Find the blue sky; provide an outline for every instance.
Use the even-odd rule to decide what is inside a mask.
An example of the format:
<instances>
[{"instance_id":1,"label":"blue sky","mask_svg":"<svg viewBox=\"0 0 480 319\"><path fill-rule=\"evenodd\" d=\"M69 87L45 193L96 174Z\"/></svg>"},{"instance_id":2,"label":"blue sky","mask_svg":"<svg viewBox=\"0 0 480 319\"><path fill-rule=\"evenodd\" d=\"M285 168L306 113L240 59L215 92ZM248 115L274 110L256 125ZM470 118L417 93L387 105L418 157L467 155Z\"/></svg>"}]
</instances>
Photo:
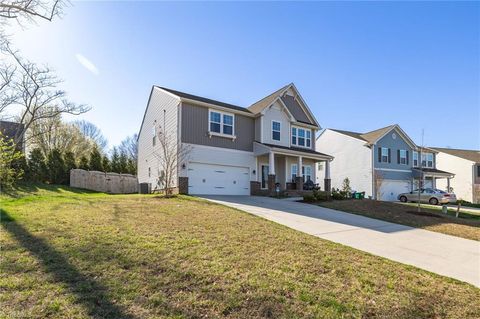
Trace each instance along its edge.
<instances>
[{"instance_id":1,"label":"blue sky","mask_svg":"<svg viewBox=\"0 0 480 319\"><path fill-rule=\"evenodd\" d=\"M476 3L421 2L395 3L391 2L217 3L100 2L74 2L61 19L14 31L13 43L32 61L50 64L65 81L63 87L74 102L90 104L94 109L82 117L100 127L112 146L124 138L138 131L151 88L155 84L243 106L247 106L287 83L294 82L322 126L362 132L397 123L419 144L424 128L426 145L457 148L480 148L480 5Z\"/></svg>"}]
</instances>

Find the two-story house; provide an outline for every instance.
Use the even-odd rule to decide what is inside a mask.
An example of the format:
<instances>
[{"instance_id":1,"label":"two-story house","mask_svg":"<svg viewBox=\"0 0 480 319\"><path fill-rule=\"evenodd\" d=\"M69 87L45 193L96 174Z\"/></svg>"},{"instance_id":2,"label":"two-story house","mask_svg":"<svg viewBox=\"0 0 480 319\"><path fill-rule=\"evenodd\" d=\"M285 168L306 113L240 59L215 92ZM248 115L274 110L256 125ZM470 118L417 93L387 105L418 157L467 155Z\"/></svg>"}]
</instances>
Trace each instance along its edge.
<instances>
[{"instance_id":1,"label":"two-story house","mask_svg":"<svg viewBox=\"0 0 480 319\"><path fill-rule=\"evenodd\" d=\"M449 184L448 181L442 180L437 184L438 187L448 189L454 192L458 199L462 199L474 203L480 203L480 151L476 150L469 150L445 148L429 147L437 152L436 159L437 168L449 171L455 174L455 178Z\"/></svg>"},{"instance_id":2,"label":"two-story house","mask_svg":"<svg viewBox=\"0 0 480 319\"><path fill-rule=\"evenodd\" d=\"M449 180L455 175L450 173L436 169L435 158L437 151L418 147L404 131L397 125L391 125L386 127L365 133L352 132L333 129L326 129L317 137L316 146L318 151L328 150L335 159L332 163L330 170L332 187L341 188L345 178L349 178L352 189L358 191L365 191L366 195L376 199L392 201L396 200L399 193L408 192L417 187L419 182L425 188L435 188L437 179L445 179ZM324 168L321 163L317 168L317 179L325 177Z\"/></svg>"},{"instance_id":3,"label":"two-story house","mask_svg":"<svg viewBox=\"0 0 480 319\"><path fill-rule=\"evenodd\" d=\"M316 151L315 146L316 132L321 129L316 119L294 85L289 84L247 107L242 107L157 86L152 88L138 138L138 179L140 183L150 183L153 189L161 189L161 180L162 172L159 163L161 156L157 135L160 130L176 141L178 148L187 149L187 155L179 161L175 172L178 180L175 186L180 193L197 194L219 194L230 195L271 194L278 184L281 189L303 189L303 183L308 180L316 181L315 164L321 162L329 163L333 157ZM328 174L325 185L329 186Z\"/></svg>"}]
</instances>

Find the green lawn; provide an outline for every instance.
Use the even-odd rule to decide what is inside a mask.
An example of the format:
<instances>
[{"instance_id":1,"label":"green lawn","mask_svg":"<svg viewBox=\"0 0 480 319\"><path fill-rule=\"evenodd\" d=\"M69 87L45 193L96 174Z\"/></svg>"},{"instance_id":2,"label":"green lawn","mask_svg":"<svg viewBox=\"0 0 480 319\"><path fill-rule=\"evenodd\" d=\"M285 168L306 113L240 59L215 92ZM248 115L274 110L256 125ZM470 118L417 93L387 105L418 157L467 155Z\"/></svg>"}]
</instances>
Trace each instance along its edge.
<instances>
[{"instance_id":1,"label":"green lawn","mask_svg":"<svg viewBox=\"0 0 480 319\"><path fill-rule=\"evenodd\" d=\"M470 285L397 263L298 232L237 210L189 197L166 199L154 196L96 194L52 186L48 189L33 187L25 188L16 194L0 196L2 211L0 277L0 318L318 318L341 318L362 317L393 318L480 318L480 290Z\"/></svg>"},{"instance_id":2,"label":"green lawn","mask_svg":"<svg viewBox=\"0 0 480 319\"><path fill-rule=\"evenodd\" d=\"M455 214L454 210L449 210L447 214L442 214L441 208L433 208L422 205L421 212L418 214L416 204L410 203L407 204L363 199L365 200L340 200L317 202L313 204L333 209L387 221L400 224L455 236L480 241L480 218L477 214L464 211L460 213L459 218L454 218Z\"/></svg>"}]
</instances>

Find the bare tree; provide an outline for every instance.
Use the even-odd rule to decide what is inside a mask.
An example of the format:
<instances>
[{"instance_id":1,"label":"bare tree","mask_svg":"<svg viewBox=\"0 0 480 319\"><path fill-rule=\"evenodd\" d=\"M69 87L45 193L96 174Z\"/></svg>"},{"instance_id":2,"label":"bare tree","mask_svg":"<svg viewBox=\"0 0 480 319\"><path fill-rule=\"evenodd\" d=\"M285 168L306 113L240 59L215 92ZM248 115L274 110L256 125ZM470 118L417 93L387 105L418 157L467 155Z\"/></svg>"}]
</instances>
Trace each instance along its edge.
<instances>
[{"instance_id":1,"label":"bare tree","mask_svg":"<svg viewBox=\"0 0 480 319\"><path fill-rule=\"evenodd\" d=\"M92 140L98 146L100 150L104 151L106 149L108 142L98 127L92 123L84 120L81 120L73 122L73 125L76 126L85 137Z\"/></svg>"},{"instance_id":2,"label":"bare tree","mask_svg":"<svg viewBox=\"0 0 480 319\"><path fill-rule=\"evenodd\" d=\"M191 148L183 144L178 142L175 135L164 132L160 126L157 130L157 135L159 146L154 152L154 154L158 161L158 179L155 189L163 190L166 197L172 196L176 178L178 177L178 173L179 165L187 160L190 154Z\"/></svg>"},{"instance_id":3,"label":"bare tree","mask_svg":"<svg viewBox=\"0 0 480 319\"><path fill-rule=\"evenodd\" d=\"M119 147L120 154L121 153L126 154L128 158L136 162L137 161L138 143L137 138L138 140L138 134L134 134L131 136L129 136L122 141Z\"/></svg>"},{"instance_id":4,"label":"bare tree","mask_svg":"<svg viewBox=\"0 0 480 319\"><path fill-rule=\"evenodd\" d=\"M24 125L15 133L14 142L16 143L20 142L28 129L37 121L48 118L53 118L62 114L67 114L78 115L86 112L90 110L89 106L82 105L78 105L67 100L65 91L57 89L57 85L61 82L46 65L42 67L32 62L23 59L19 56L18 51L14 51L7 42L3 47L3 51L12 58L17 67L11 78L10 86L13 91L14 100L10 104L4 107L15 107L18 115L18 121Z\"/></svg>"},{"instance_id":5,"label":"bare tree","mask_svg":"<svg viewBox=\"0 0 480 319\"><path fill-rule=\"evenodd\" d=\"M13 104L16 99L16 96L12 89L13 78L16 71L16 67L5 64L1 64L0 67L0 116L5 109L9 106Z\"/></svg>"},{"instance_id":6,"label":"bare tree","mask_svg":"<svg viewBox=\"0 0 480 319\"><path fill-rule=\"evenodd\" d=\"M37 19L35 18L50 21L57 15L61 14L61 9L65 6L66 2L61 0L45 1L47 0L0 0L0 18L16 20L21 24L21 19L31 21Z\"/></svg>"}]
</instances>

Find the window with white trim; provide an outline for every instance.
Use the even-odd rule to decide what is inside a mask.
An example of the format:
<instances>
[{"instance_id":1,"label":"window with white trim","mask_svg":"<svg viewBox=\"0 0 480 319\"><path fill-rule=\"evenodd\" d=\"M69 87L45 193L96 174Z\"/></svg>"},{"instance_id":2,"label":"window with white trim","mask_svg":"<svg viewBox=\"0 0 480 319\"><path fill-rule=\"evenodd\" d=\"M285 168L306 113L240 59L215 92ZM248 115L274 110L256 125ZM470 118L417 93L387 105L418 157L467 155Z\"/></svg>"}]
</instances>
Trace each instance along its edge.
<instances>
[{"instance_id":1,"label":"window with white trim","mask_svg":"<svg viewBox=\"0 0 480 319\"><path fill-rule=\"evenodd\" d=\"M302 166L302 173L304 181L305 182L310 181L312 176L312 170L311 166Z\"/></svg>"},{"instance_id":2,"label":"window with white trim","mask_svg":"<svg viewBox=\"0 0 480 319\"><path fill-rule=\"evenodd\" d=\"M297 146L310 148L311 146L311 130L297 127L292 127L292 145Z\"/></svg>"},{"instance_id":3,"label":"window with white trim","mask_svg":"<svg viewBox=\"0 0 480 319\"><path fill-rule=\"evenodd\" d=\"M296 183L296 177L298 173L298 165L296 164L292 164L291 167L291 174L292 182Z\"/></svg>"},{"instance_id":4,"label":"window with white trim","mask_svg":"<svg viewBox=\"0 0 480 319\"><path fill-rule=\"evenodd\" d=\"M406 166L407 162L407 151L405 150L399 150L399 163L401 164L405 164Z\"/></svg>"},{"instance_id":5,"label":"window with white trim","mask_svg":"<svg viewBox=\"0 0 480 319\"><path fill-rule=\"evenodd\" d=\"M227 135L234 135L234 115L226 113L215 111L210 110L209 115L209 132Z\"/></svg>"},{"instance_id":6,"label":"window with white trim","mask_svg":"<svg viewBox=\"0 0 480 319\"><path fill-rule=\"evenodd\" d=\"M418 153L417 151L413 151L413 167L417 167L419 166L418 157Z\"/></svg>"},{"instance_id":7,"label":"window with white trim","mask_svg":"<svg viewBox=\"0 0 480 319\"><path fill-rule=\"evenodd\" d=\"M272 140L280 141L281 131L281 123L277 121L272 121Z\"/></svg>"},{"instance_id":8,"label":"window with white trim","mask_svg":"<svg viewBox=\"0 0 480 319\"><path fill-rule=\"evenodd\" d=\"M381 150L381 162L383 162L387 163L389 160L389 153L388 148L382 147Z\"/></svg>"},{"instance_id":9,"label":"window with white trim","mask_svg":"<svg viewBox=\"0 0 480 319\"><path fill-rule=\"evenodd\" d=\"M433 153L422 153L422 167L431 168L433 168Z\"/></svg>"}]
</instances>

